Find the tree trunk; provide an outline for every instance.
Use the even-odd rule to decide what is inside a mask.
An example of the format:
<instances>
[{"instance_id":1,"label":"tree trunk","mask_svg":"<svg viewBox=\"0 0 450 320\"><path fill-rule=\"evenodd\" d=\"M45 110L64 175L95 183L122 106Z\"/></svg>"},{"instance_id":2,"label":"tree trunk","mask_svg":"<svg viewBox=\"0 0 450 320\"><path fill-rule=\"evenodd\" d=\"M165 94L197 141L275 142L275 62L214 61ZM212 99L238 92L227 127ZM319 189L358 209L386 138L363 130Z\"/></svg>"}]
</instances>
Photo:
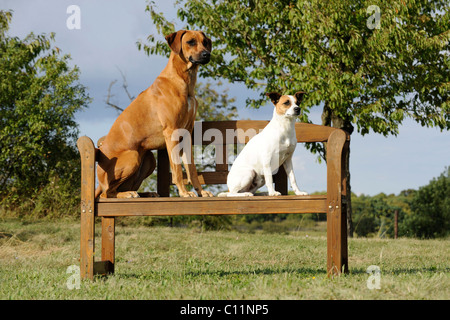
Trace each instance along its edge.
<instances>
[{"instance_id":1,"label":"tree trunk","mask_svg":"<svg viewBox=\"0 0 450 320\"><path fill-rule=\"evenodd\" d=\"M327 100L324 105L322 116L322 125L329 126L336 128L341 129L345 131L351 135L354 129L353 125L351 123L348 119L343 119L335 115L329 106ZM346 181L347 183L347 207L346 205L347 213L347 229L349 237L353 237L352 209L351 200L351 195L350 172L350 145L349 147L346 159L344 159L345 163L345 169L347 177ZM324 144L325 154L326 156L326 144Z\"/></svg>"}]
</instances>

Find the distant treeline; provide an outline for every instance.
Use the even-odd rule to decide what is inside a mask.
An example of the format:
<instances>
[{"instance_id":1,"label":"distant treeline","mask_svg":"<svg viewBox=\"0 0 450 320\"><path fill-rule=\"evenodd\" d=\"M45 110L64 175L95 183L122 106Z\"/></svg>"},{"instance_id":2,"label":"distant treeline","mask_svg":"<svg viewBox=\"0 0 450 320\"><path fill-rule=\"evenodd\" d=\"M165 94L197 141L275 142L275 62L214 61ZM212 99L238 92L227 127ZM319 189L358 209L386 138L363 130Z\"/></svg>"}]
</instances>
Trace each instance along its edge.
<instances>
[{"instance_id":1,"label":"distant treeline","mask_svg":"<svg viewBox=\"0 0 450 320\"><path fill-rule=\"evenodd\" d=\"M352 194L353 222L355 231L358 236L364 236L377 235L381 237L394 237L394 222L395 212L398 211L398 236L426 238L444 237L450 235L450 167L448 167L440 176L431 180L428 185L421 187L417 190L410 189L403 191L398 195L387 195L382 193L372 197L363 195L357 196Z\"/></svg>"},{"instance_id":2,"label":"distant treeline","mask_svg":"<svg viewBox=\"0 0 450 320\"><path fill-rule=\"evenodd\" d=\"M449 236L450 232L450 166L438 177L431 180L428 185L422 187L417 190L410 189L402 191L398 195L381 193L374 196L352 194L353 223L355 236L364 237L395 238L395 213L398 217L397 237L433 238ZM149 217L141 221L145 225L190 226L198 226L204 229L232 229L252 232L259 230L266 232L287 232L295 230L314 230L317 222L326 221L326 214L311 214L303 215L281 214L271 215L214 216L172 217L161 217L155 218Z\"/></svg>"}]
</instances>

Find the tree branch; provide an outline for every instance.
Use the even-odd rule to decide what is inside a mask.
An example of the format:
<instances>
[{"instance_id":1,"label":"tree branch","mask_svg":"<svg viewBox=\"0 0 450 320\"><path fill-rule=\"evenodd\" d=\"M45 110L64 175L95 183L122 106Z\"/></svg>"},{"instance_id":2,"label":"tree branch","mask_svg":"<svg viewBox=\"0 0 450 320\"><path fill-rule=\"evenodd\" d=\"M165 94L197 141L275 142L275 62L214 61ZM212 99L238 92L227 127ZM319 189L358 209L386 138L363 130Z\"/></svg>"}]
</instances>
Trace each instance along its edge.
<instances>
[{"instance_id":1,"label":"tree branch","mask_svg":"<svg viewBox=\"0 0 450 320\"><path fill-rule=\"evenodd\" d=\"M131 102L132 101L136 98L133 95L132 97L128 90L128 84L126 78L124 74L120 69L121 68L117 68L121 74L123 82L122 86L124 89L127 95Z\"/></svg>"},{"instance_id":2,"label":"tree branch","mask_svg":"<svg viewBox=\"0 0 450 320\"><path fill-rule=\"evenodd\" d=\"M106 100L106 104L111 107L121 112L124 110L111 102L110 100L113 95L111 93L111 89L113 85L117 82L117 80L113 80L110 84L108 88L108 92Z\"/></svg>"}]
</instances>

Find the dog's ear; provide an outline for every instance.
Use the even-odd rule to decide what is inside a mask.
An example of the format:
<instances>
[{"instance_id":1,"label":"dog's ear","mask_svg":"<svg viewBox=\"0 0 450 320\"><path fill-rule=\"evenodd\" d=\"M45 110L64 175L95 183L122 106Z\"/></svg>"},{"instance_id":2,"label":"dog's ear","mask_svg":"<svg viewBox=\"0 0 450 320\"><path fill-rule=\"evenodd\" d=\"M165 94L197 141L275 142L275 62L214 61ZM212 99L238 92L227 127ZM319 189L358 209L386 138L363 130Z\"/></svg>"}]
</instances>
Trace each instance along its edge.
<instances>
[{"instance_id":1,"label":"dog's ear","mask_svg":"<svg viewBox=\"0 0 450 320\"><path fill-rule=\"evenodd\" d=\"M297 106L302 102L303 98L303 97L306 93L302 91L297 91L299 92L296 92L294 96L295 96L296 100L296 104Z\"/></svg>"},{"instance_id":2,"label":"dog's ear","mask_svg":"<svg viewBox=\"0 0 450 320\"><path fill-rule=\"evenodd\" d=\"M186 30L180 30L178 31L173 33L166 36L165 38L168 44L174 53L175 52L176 54L180 54L182 46L182 38L183 36L186 32Z\"/></svg>"},{"instance_id":3,"label":"dog's ear","mask_svg":"<svg viewBox=\"0 0 450 320\"><path fill-rule=\"evenodd\" d=\"M276 92L271 92L266 94L271 100L274 105L276 105L278 102L281 96L282 95Z\"/></svg>"},{"instance_id":4,"label":"dog's ear","mask_svg":"<svg viewBox=\"0 0 450 320\"><path fill-rule=\"evenodd\" d=\"M211 39L209 39L202 31L201 33L204 37L205 45L205 47L210 53L212 49L212 43Z\"/></svg>"}]
</instances>

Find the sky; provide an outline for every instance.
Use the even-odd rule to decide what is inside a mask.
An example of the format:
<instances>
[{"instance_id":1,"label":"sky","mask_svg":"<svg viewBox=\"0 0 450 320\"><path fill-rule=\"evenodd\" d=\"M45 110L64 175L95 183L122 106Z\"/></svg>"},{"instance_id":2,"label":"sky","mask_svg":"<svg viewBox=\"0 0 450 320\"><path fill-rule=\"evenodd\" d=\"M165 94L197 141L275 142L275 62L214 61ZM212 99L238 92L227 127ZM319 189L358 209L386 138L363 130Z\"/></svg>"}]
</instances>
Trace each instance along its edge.
<instances>
[{"instance_id":1,"label":"sky","mask_svg":"<svg viewBox=\"0 0 450 320\"><path fill-rule=\"evenodd\" d=\"M80 135L87 135L95 142L107 133L119 114L105 104L109 84L114 80L119 80L112 88L113 97L111 101L122 107L126 107L130 101L121 87L122 81L121 71L126 77L129 91L134 97L151 85L167 63L167 58L159 56L148 56L137 48L136 41L145 40L149 34L158 34L149 14L145 11L147 0L69 0L0 0L0 10L13 10L13 17L8 35L23 38L31 32L38 34L54 32L56 37L53 45L59 48L63 54L70 54L71 58L70 65L80 68L80 83L86 87L92 101L87 109L76 114L76 120L79 125ZM450 163L450 132L432 128L422 127L411 120L405 120L400 128L399 135L386 137L373 133L363 136L355 131L351 137L350 167L352 191L358 194L375 195L380 193L395 194L407 189L417 189L441 174ZM316 156L309 153L302 144L298 144L294 157L294 166L297 182L301 190L311 193L326 190L326 167L324 163L319 163ZM269 102L258 110L247 108L245 104L246 97L257 97L259 93L249 90L241 83L227 83L222 87L229 89L228 96L235 97L240 119L268 120L272 117L273 105ZM180 29L183 23L177 19L173 0L154 0L159 10ZM315 124L320 124L321 106L310 109L310 118ZM80 7L79 24L74 27L73 11L67 11L72 4ZM203 82L212 81L207 79L198 79Z\"/></svg>"}]
</instances>

